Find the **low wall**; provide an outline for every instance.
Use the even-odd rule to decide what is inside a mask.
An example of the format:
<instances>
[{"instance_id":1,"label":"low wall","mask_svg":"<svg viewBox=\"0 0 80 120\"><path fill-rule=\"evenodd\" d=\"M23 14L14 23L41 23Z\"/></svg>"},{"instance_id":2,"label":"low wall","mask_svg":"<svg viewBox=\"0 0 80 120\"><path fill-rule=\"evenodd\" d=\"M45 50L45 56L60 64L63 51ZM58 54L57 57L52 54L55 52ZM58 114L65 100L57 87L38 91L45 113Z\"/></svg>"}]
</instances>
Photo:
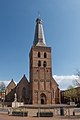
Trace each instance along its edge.
<instances>
[{"instance_id":1,"label":"low wall","mask_svg":"<svg viewBox=\"0 0 80 120\"><path fill-rule=\"evenodd\" d=\"M73 115L74 107L75 106L66 105L58 104L60 105L57 104L55 105L27 105L21 106L17 108L15 108L16 111L20 111L19 110L24 112L28 112L28 116L37 116L37 113L44 112L52 112L53 114L53 116L68 116ZM14 111L14 109L13 109L10 111ZM11 113L10 112L10 114L11 114Z\"/></svg>"}]
</instances>

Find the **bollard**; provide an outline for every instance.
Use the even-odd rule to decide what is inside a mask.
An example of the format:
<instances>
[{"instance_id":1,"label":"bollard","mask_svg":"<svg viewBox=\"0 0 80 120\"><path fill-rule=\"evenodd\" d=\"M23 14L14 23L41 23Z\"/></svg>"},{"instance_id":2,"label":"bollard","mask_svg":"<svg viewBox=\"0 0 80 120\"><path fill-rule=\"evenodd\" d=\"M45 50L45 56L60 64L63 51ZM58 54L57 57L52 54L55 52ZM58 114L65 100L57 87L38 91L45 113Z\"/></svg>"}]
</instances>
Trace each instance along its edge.
<instances>
[{"instance_id":1,"label":"bollard","mask_svg":"<svg viewBox=\"0 0 80 120\"><path fill-rule=\"evenodd\" d=\"M73 116L75 116L75 112L73 110Z\"/></svg>"},{"instance_id":2,"label":"bollard","mask_svg":"<svg viewBox=\"0 0 80 120\"><path fill-rule=\"evenodd\" d=\"M63 116L64 116L64 111L63 107L60 107L60 115Z\"/></svg>"}]
</instances>

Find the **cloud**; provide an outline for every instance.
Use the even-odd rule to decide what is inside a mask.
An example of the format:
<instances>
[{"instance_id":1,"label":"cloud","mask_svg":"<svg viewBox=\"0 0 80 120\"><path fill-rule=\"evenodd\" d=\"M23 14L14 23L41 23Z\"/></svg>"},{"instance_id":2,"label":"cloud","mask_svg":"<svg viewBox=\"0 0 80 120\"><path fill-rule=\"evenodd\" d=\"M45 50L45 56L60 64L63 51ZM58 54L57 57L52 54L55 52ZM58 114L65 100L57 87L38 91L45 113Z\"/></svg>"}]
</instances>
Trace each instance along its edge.
<instances>
[{"instance_id":1,"label":"cloud","mask_svg":"<svg viewBox=\"0 0 80 120\"><path fill-rule=\"evenodd\" d=\"M10 80L0 80L0 82L2 82L7 86L10 82Z\"/></svg>"},{"instance_id":2,"label":"cloud","mask_svg":"<svg viewBox=\"0 0 80 120\"><path fill-rule=\"evenodd\" d=\"M70 75L64 76L66 75L57 76L59 75L54 75L53 77L56 81L58 84L60 89L63 90L67 89L70 85L75 85L73 84L75 80L76 79L77 79L79 78L75 75Z\"/></svg>"},{"instance_id":3,"label":"cloud","mask_svg":"<svg viewBox=\"0 0 80 120\"><path fill-rule=\"evenodd\" d=\"M6 86L12 81L10 80L0 80L1 83L2 81L5 85ZM15 80L14 82L16 83Z\"/></svg>"},{"instance_id":4,"label":"cloud","mask_svg":"<svg viewBox=\"0 0 80 120\"><path fill-rule=\"evenodd\" d=\"M77 76L73 75L69 75L65 76L63 75L59 76L55 75L53 77L57 80L69 80L67 79L72 80L76 79Z\"/></svg>"},{"instance_id":5,"label":"cloud","mask_svg":"<svg viewBox=\"0 0 80 120\"><path fill-rule=\"evenodd\" d=\"M73 84L76 78L77 80L78 78L78 76L74 75L66 75L68 76L64 75L58 76L59 75L54 75L53 77L56 81L58 84L60 89L63 90L67 89L70 85L75 85ZM2 81L0 81L0 82L4 82L6 86L10 83L11 80L6 80L8 81L4 80ZM16 84L18 83L16 82L15 82Z\"/></svg>"}]
</instances>

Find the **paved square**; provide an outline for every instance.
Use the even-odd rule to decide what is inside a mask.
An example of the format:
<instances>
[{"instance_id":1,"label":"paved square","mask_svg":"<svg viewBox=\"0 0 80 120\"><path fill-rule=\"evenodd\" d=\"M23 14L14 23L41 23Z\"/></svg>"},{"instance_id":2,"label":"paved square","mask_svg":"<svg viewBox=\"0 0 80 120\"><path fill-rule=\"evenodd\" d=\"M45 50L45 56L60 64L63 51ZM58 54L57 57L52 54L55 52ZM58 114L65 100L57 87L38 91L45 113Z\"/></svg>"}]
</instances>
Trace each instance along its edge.
<instances>
[{"instance_id":1,"label":"paved square","mask_svg":"<svg viewBox=\"0 0 80 120\"><path fill-rule=\"evenodd\" d=\"M64 117L59 116L61 117L58 116L50 117L20 117L16 116L18 117L13 116L9 116L6 114L1 114L0 112L0 120L80 120L80 116L76 117L77 116L66 117L62 116Z\"/></svg>"}]
</instances>

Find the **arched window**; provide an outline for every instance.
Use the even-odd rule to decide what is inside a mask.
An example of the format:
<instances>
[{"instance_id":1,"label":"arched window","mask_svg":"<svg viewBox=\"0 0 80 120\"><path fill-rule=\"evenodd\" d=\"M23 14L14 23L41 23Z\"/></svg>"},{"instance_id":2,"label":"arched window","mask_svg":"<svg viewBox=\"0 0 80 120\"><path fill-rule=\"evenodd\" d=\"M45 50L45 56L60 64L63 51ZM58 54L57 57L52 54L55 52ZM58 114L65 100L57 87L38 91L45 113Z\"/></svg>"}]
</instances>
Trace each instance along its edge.
<instances>
[{"instance_id":1,"label":"arched window","mask_svg":"<svg viewBox=\"0 0 80 120\"><path fill-rule=\"evenodd\" d=\"M47 54L45 52L44 54L44 58L47 58Z\"/></svg>"},{"instance_id":2,"label":"arched window","mask_svg":"<svg viewBox=\"0 0 80 120\"><path fill-rule=\"evenodd\" d=\"M38 63L38 67L42 66L41 65L41 61L39 59Z\"/></svg>"},{"instance_id":3,"label":"arched window","mask_svg":"<svg viewBox=\"0 0 80 120\"><path fill-rule=\"evenodd\" d=\"M47 65L46 61L44 61L43 66L46 67Z\"/></svg>"},{"instance_id":4,"label":"arched window","mask_svg":"<svg viewBox=\"0 0 80 120\"><path fill-rule=\"evenodd\" d=\"M27 93L27 89L24 87L23 86L22 93L22 97L23 101L26 101Z\"/></svg>"},{"instance_id":5,"label":"arched window","mask_svg":"<svg viewBox=\"0 0 80 120\"><path fill-rule=\"evenodd\" d=\"M38 58L40 58L40 52L38 52Z\"/></svg>"}]
</instances>

